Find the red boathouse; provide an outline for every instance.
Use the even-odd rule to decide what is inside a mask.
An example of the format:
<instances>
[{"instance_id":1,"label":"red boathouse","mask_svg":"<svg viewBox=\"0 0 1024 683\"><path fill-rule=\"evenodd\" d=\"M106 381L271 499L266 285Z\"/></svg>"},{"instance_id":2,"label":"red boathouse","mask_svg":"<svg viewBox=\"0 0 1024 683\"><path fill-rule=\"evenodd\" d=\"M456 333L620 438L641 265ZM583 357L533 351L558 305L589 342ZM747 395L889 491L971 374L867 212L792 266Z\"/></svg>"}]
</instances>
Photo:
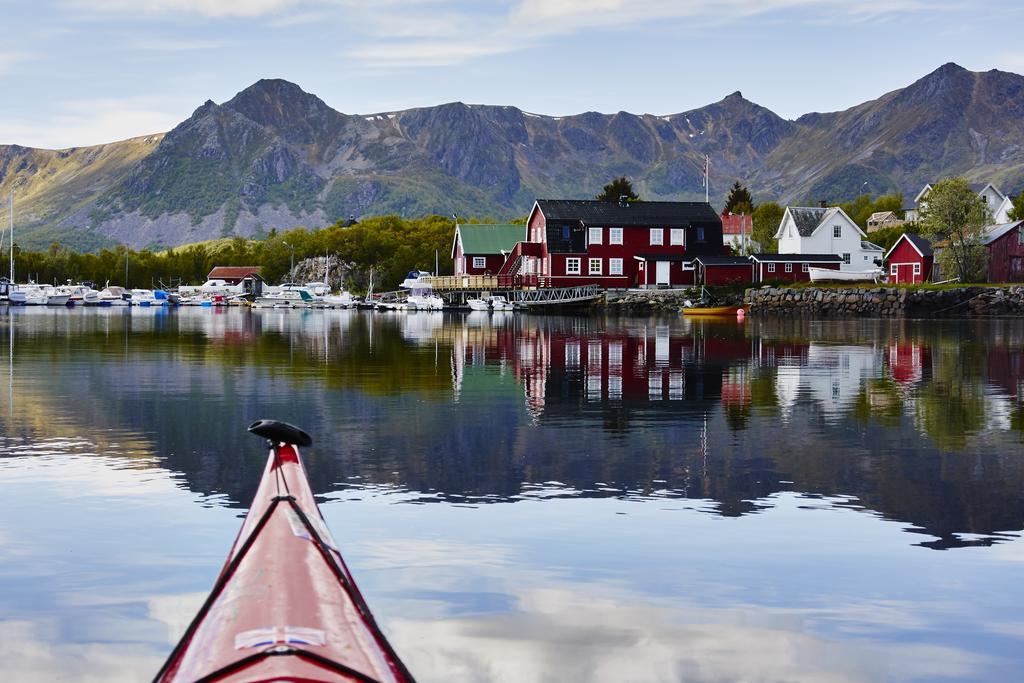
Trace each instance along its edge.
<instances>
[{"instance_id":1,"label":"red boathouse","mask_svg":"<svg viewBox=\"0 0 1024 683\"><path fill-rule=\"evenodd\" d=\"M895 284L919 284L931 279L934 257L933 250L928 240L913 233L903 233L885 256L884 262L888 264L889 282Z\"/></svg>"},{"instance_id":2,"label":"red boathouse","mask_svg":"<svg viewBox=\"0 0 1024 683\"><path fill-rule=\"evenodd\" d=\"M525 225L491 224L461 224L456 226L452 249L455 275L481 275L498 274L516 245L524 239L526 230Z\"/></svg>"},{"instance_id":3,"label":"red boathouse","mask_svg":"<svg viewBox=\"0 0 1024 683\"><path fill-rule=\"evenodd\" d=\"M839 270L843 260L840 256L833 254L802 254L788 253L786 254L753 254L750 258L754 265L754 282L765 282L780 281L791 282L810 281L810 267Z\"/></svg>"},{"instance_id":4,"label":"red boathouse","mask_svg":"<svg viewBox=\"0 0 1024 683\"><path fill-rule=\"evenodd\" d=\"M1016 221L1009 223L994 225L986 229L985 243L988 249L988 282L1024 282L1024 221Z\"/></svg>"},{"instance_id":5,"label":"red boathouse","mask_svg":"<svg viewBox=\"0 0 1024 683\"><path fill-rule=\"evenodd\" d=\"M702 202L644 202L540 199L536 201L527 221L525 244L514 249L501 273L507 275L538 275L550 287L563 287L596 284L606 288L689 286L695 282L693 257L700 255L724 255L721 220L710 204Z\"/></svg>"}]
</instances>

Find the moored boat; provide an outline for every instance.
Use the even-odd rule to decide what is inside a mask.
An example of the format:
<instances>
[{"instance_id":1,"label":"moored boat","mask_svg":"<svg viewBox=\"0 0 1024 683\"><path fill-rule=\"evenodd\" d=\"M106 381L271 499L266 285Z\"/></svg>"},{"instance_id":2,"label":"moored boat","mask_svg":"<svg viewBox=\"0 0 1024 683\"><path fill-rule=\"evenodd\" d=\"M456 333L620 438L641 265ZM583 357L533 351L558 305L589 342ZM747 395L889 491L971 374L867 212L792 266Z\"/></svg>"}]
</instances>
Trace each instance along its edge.
<instances>
[{"instance_id":1,"label":"moored boat","mask_svg":"<svg viewBox=\"0 0 1024 683\"><path fill-rule=\"evenodd\" d=\"M264 474L242 528L211 593L154 679L160 683L183 681L346 681L406 683L414 680L376 624L317 508L297 447L307 447L313 442L304 431L284 423L262 420L252 424L248 431L269 440L270 453Z\"/></svg>"},{"instance_id":2,"label":"moored boat","mask_svg":"<svg viewBox=\"0 0 1024 683\"><path fill-rule=\"evenodd\" d=\"M695 306L693 307L684 307L682 310L684 316L736 316L738 311L742 310L742 307L736 306L725 306L709 307Z\"/></svg>"}]
</instances>

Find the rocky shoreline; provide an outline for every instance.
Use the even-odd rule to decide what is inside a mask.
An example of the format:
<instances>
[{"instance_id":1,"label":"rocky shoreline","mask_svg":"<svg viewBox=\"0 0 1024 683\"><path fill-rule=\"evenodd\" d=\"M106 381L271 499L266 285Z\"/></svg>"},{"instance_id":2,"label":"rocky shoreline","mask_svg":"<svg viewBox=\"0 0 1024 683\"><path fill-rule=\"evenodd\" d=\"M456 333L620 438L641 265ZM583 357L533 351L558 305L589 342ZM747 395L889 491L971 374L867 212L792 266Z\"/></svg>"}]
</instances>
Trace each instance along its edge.
<instances>
[{"instance_id":1,"label":"rocky shoreline","mask_svg":"<svg viewBox=\"0 0 1024 683\"><path fill-rule=\"evenodd\" d=\"M615 292L608 292L605 296L604 304L609 310L632 314L679 312L687 300L696 303L701 301L702 293L700 286L694 288ZM708 292L713 300L706 305L723 306L742 306L745 300L742 293L734 290L722 291L709 288Z\"/></svg>"},{"instance_id":2,"label":"rocky shoreline","mask_svg":"<svg viewBox=\"0 0 1024 683\"><path fill-rule=\"evenodd\" d=\"M767 287L746 290L744 301L750 315L802 315L820 317L965 317L1024 316L1024 285L1006 287L969 286L946 289L913 289L893 287L853 288L789 288Z\"/></svg>"}]
</instances>

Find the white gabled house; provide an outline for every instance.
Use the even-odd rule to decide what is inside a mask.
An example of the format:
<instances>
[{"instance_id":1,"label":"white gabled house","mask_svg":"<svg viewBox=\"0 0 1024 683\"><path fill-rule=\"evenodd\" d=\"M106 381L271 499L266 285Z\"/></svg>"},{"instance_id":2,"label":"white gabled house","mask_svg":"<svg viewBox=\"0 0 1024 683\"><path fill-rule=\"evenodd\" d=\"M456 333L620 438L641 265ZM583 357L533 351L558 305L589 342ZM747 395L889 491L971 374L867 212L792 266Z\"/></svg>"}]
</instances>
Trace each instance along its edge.
<instances>
[{"instance_id":1,"label":"white gabled house","mask_svg":"<svg viewBox=\"0 0 1024 683\"><path fill-rule=\"evenodd\" d=\"M834 254L842 258L841 271L858 271L873 270L880 267L884 252L882 248L866 240L866 233L839 207L787 207L775 236L778 241L778 253L783 254Z\"/></svg>"},{"instance_id":2,"label":"white gabled house","mask_svg":"<svg viewBox=\"0 0 1024 683\"><path fill-rule=\"evenodd\" d=\"M994 212L993 221L996 224L1002 224L1011 222L1010 214L1014 208L1013 200L1010 196L1006 196Z\"/></svg>"},{"instance_id":3,"label":"white gabled house","mask_svg":"<svg viewBox=\"0 0 1024 683\"><path fill-rule=\"evenodd\" d=\"M1007 208L1008 197L1001 192L993 183L971 183L970 187L984 200L987 207L998 223L1002 211L1007 211L1012 208L1012 201ZM932 184L928 182L919 192L914 199L915 207L906 210L906 219L908 222L920 220L927 205L927 197L932 189Z\"/></svg>"}]
</instances>

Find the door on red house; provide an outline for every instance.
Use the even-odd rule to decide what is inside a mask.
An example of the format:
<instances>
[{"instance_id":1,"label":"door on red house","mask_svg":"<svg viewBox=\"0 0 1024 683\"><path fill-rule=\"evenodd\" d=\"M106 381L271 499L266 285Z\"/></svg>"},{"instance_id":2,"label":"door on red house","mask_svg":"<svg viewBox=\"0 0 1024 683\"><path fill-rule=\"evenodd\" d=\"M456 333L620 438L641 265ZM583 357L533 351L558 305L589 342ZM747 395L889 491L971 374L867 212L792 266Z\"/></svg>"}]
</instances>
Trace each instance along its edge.
<instances>
[{"instance_id":1,"label":"door on red house","mask_svg":"<svg viewBox=\"0 0 1024 683\"><path fill-rule=\"evenodd\" d=\"M1016 282L1024 281L1024 257L1018 256L1012 256L1010 259L1010 280Z\"/></svg>"},{"instance_id":2,"label":"door on red house","mask_svg":"<svg viewBox=\"0 0 1024 683\"><path fill-rule=\"evenodd\" d=\"M897 270L896 283L907 284L915 282L914 271L914 264L897 264Z\"/></svg>"}]
</instances>

